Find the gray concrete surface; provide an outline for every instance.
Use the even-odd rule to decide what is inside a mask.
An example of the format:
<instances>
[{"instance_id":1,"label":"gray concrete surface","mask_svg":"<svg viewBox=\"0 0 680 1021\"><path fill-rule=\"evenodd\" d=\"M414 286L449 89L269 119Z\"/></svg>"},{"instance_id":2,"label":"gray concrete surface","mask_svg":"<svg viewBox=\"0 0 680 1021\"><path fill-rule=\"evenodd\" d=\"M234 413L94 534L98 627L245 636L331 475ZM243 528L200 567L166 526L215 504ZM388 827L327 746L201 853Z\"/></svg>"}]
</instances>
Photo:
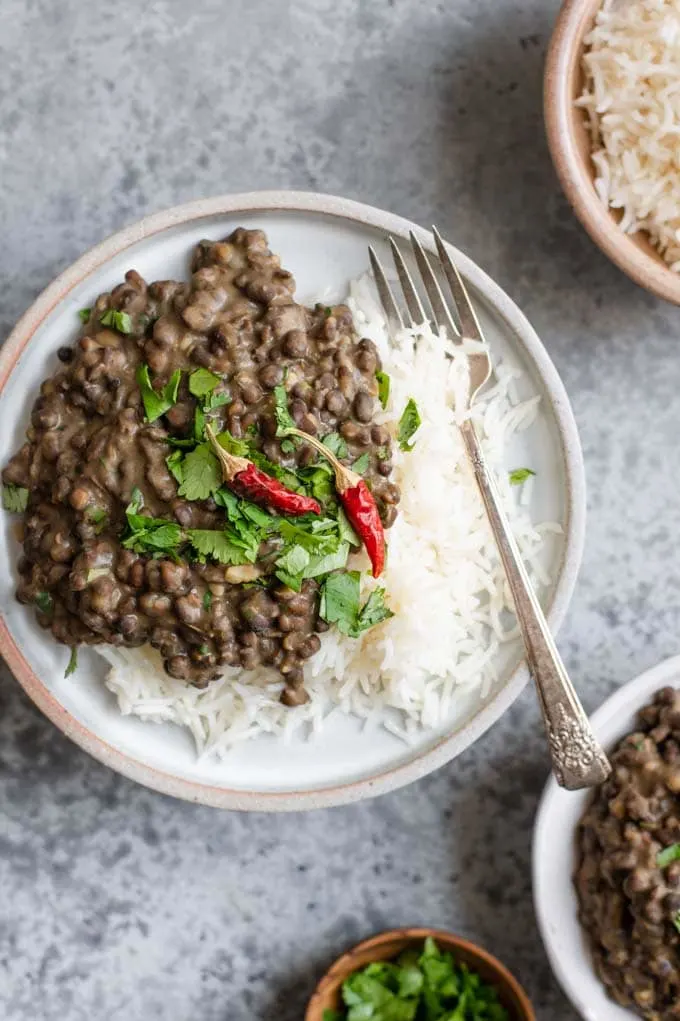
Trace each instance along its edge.
<instances>
[{"instance_id":1,"label":"gray concrete surface","mask_svg":"<svg viewBox=\"0 0 680 1021\"><path fill-rule=\"evenodd\" d=\"M315 189L359 198L428 224L434 219L517 299L545 340L571 395L583 439L590 487L588 540L582 574L560 644L590 710L618 685L680 648L680 578L675 538L680 532L680 370L675 310L638 290L600 255L573 219L552 173L541 125L541 70L557 0L194 0L117 0L0 0L0 332L4 335L38 292L83 250L139 215L194 197L259 187ZM529 834L547 763L535 700L529 690L490 734L453 764L416 785L371 803L298 817L225 814L172 801L135 786L90 760L37 714L5 670L0 678L0 1011L3 1021L299 1021L318 974L348 944L386 926L423 922L448 927L486 944L524 981L542 1021L574 1021L574 1014L553 980L538 937L531 902Z\"/></svg>"}]
</instances>

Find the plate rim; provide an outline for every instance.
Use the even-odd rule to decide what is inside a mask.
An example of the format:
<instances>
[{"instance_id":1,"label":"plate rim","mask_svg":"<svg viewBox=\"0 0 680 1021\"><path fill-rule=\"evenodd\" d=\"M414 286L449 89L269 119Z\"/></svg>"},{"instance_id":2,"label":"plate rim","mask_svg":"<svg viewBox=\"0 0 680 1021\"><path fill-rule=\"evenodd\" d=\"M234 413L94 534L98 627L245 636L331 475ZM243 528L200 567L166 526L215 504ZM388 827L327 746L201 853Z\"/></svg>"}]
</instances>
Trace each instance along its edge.
<instances>
[{"instance_id":1,"label":"plate rim","mask_svg":"<svg viewBox=\"0 0 680 1021\"><path fill-rule=\"evenodd\" d=\"M581 945L586 961L588 985L583 987L583 974L580 968L578 974L570 974L563 957L556 947L550 929L550 922L546 906L545 883L540 876L544 863L539 854L538 845L543 839L544 829L549 828L555 797L565 794L550 775L543 789L536 812L532 836L532 895L535 914L541 939L553 973L565 995L585 1021L617 1021L624 1017L636 1021L638 1015L608 998L604 987L594 971L583 931L579 926ZM640 673L614 690L589 717L594 732L605 748L611 747L628 732L627 719L650 699L652 692L666 685L680 687L680 654L667 658ZM604 1014L587 1002L588 990L591 982L596 984L611 1010ZM584 807L591 793L587 790L568 794ZM552 833L553 842L560 842L561 833ZM571 898L576 903L571 885Z\"/></svg>"},{"instance_id":2,"label":"plate rim","mask_svg":"<svg viewBox=\"0 0 680 1021\"><path fill-rule=\"evenodd\" d=\"M138 783L165 794L196 803L228 809L262 811L297 811L345 804L381 794L413 782L450 761L474 743L503 715L525 687L529 677L525 664L521 662L502 687L472 720L403 763L388 767L371 776L313 790L273 791L241 791L177 776L143 763L94 734L59 702L30 667L11 634L0 607L0 652L12 673L31 700L67 737L103 764ZM428 250L433 250L430 233L402 216L350 199L315 192L272 190L222 195L190 201L149 215L119 230L84 253L45 288L19 320L0 350L0 395L4 390L12 371L40 325L72 289L114 257L135 244L177 226L213 216L265 212L314 214L352 221L405 239L412 230ZM553 634L559 629L569 607L582 557L585 535L586 495L585 470L577 427L565 387L537 333L515 303L479 266L453 245L446 244L464 275L510 326L522 348L536 368L557 423L564 471L567 514L564 548L558 578L547 615Z\"/></svg>"}]
</instances>

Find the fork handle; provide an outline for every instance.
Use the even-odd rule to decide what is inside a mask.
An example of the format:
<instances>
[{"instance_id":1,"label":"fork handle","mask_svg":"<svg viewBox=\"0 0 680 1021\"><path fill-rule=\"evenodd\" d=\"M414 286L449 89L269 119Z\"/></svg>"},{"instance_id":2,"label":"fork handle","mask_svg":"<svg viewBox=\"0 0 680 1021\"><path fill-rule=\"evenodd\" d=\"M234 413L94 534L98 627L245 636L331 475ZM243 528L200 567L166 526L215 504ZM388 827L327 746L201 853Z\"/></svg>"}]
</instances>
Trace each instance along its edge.
<instances>
[{"instance_id":1,"label":"fork handle","mask_svg":"<svg viewBox=\"0 0 680 1021\"><path fill-rule=\"evenodd\" d=\"M558 783L569 790L577 790L604 782L612 769L603 750L594 735L579 699L566 671L531 583L502 504L498 486L486 462L477 434L471 421L467 419L461 426L463 440L497 545L514 601L517 618L524 641L528 666L536 685L549 744L553 771Z\"/></svg>"}]
</instances>

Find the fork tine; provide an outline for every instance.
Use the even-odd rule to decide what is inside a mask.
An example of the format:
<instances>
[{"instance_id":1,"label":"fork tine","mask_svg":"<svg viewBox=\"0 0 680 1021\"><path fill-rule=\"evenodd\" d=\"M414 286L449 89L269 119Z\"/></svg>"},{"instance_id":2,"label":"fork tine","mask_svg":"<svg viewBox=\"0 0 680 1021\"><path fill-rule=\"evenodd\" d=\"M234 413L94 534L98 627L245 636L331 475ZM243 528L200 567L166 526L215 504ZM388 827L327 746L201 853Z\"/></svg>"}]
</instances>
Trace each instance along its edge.
<instances>
[{"instance_id":1,"label":"fork tine","mask_svg":"<svg viewBox=\"0 0 680 1021\"><path fill-rule=\"evenodd\" d=\"M425 289L427 293L434 320L438 327L446 329L448 337L452 339L458 336L459 331L446 304L444 297L426 254L414 233L410 230L409 235L416 262L419 268Z\"/></svg>"},{"instance_id":2,"label":"fork tine","mask_svg":"<svg viewBox=\"0 0 680 1021\"><path fill-rule=\"evenodd\" d=\"M482 331L464 283L457 268L451 259L437 228L433 226L432 231L440 260L452 294L461 326L461 333L463 337L484 342Z\"/></svg>"},{"instance_id":3,"label":"fork tine","mask_svg":"<svg viewBox=\"0 0 680 1021\"><path fill-rule=\"evenodd\" d=\"M368 246L369 257L379 297L385 313L390 331L394 332L405 327L402 316L380 262L372 246Z\"/></svg>"},{"instance_id":4,"label":"fork tine","mask_svg":"<svg viewBox=\"0 0 680 1021\"><path fill-rule=\"evenodd\" d=\"M416 290L412 279L401 254L393 238L389 237L389 242L393 258L403 293L410 319L409 326L414 327L427 322L427 317L419 296Z\"/></svg>"}]
</instances>

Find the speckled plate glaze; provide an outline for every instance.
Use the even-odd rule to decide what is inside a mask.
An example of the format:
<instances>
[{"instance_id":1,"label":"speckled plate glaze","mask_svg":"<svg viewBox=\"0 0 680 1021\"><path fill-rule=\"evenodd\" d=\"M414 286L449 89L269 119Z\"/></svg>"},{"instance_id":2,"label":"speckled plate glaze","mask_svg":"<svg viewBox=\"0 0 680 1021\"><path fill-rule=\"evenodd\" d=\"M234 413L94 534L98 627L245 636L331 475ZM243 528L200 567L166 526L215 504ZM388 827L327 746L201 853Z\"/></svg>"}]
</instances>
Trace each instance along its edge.
<instances>
[{"instance_id":1,"label":"speckled plate glaze","mask_svg":"<svg viewBox=\"0 0 680 1021\"><path fill-rule=\"evenodd\" d=\"M171 795L224 808L263 810L301 810L359 800L411 782L454 758L483 734L509 708L528 680L519 643L508 647L499 662L500 682L482 703L477 696L462 696L455 716L439 731L423 732L410 747L385 731L363 731L358 722L335 715L319 739L287 745L271 736L255 740L234 751L225 761L197 760L188 731L121 716L103 683L105 664L90 649L81 653L78 674L63 678L67 652L39 629L31 613L14 601L15 565L19 548L11 533L11 516L0 515L0 532L9 569L0 580L0 651L28 695L60 729L93 756L132 779ZM265 192L208 199L173 208L131 225L90 251L51 284L19 322L0 353L1 464L21 442L40 381L54 370L57 347L74 339L77 329L76 311L119 282L131 266L148 279L186 276L190 249L200 238L222 238L238 225L264 228L273 248L296 277L300 300L343 296L349 281L368 269L367 247L370 242L385 256L385 234L405 238L412 228L431 251L430 235L400 217L347 200L309 193ZM546 545L544 565L555 580L545 599L553 629L561 623L571 596L581 558L585 515L584 473L578 436L564 387L537 336L511 300L466 255L450 249L467 280L493 350L518 362L526 373L526 392L542 394L540 418L508 451L508 467L530 463L537 471L533 508L537 519L558 520L565 534Z\"/></svg>"},{"instance_id":2,"label":"speckled plate glaze","mask_svg":"<svg viewBox=\"0 0 680 1021\"><path fill-rule=\"evenodd\" d=\"M575 837L578 823L591 796L589 791L569 792L560 789L552 776L545 786L535 823L533 845L533 889L536 914L546 951L555 975L569 999L585 1021L635 1021L639 1016L609 999L593 968L586 940L578 921L578 903L572 880L576 859ZM650 701L655 693L665 686L680 687L680 655L665 661L619 688L591 717L594 733L606 749L611 749L627 734L635 729L637 711Z\"/></svg>"}]
</instances>

